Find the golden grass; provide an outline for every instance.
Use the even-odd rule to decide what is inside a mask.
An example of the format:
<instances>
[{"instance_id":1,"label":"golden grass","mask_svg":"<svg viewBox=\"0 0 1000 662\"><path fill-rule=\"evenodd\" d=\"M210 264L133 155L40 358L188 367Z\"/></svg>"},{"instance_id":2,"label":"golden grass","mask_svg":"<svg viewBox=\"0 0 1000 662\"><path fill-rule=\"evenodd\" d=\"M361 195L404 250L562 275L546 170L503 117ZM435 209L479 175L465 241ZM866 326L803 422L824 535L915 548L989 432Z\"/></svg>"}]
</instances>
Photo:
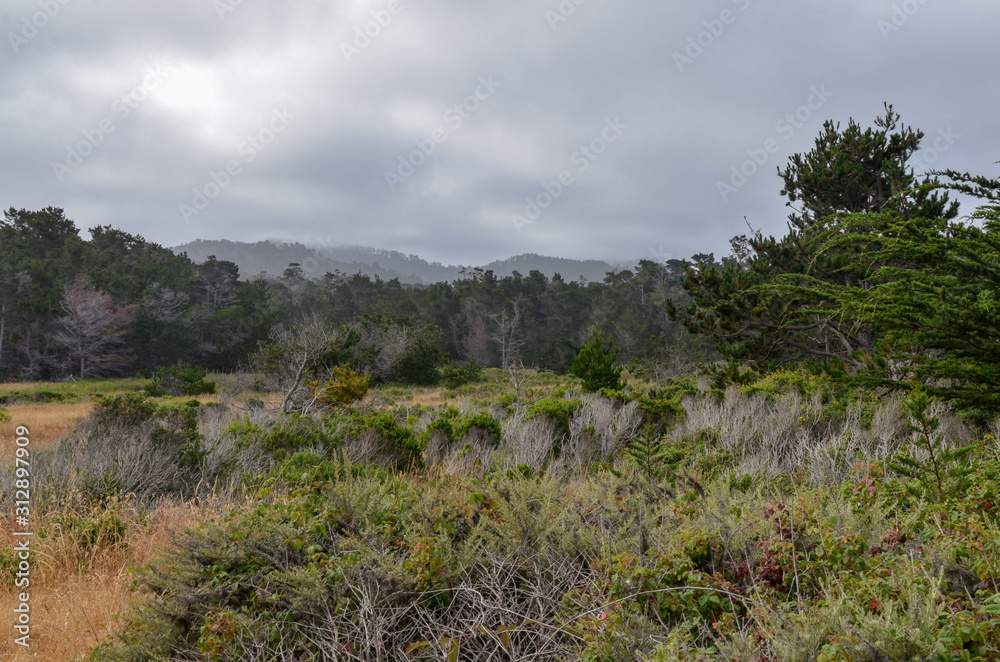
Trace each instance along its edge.
<instances>
[{"instance_id":1,"label":"golden grass","mask_svg":"<svg viewBox=\"0 0 1000 662\"><path fill-rule=\"evenodd\" d=\"M135 512L125 519L131 520L124 545L105 545L92 553L82 551L70 540L58 534L31 539L35 555L31 571L31 647L26 649L14 643L13 614L21 588L0 589L0 660L43 660L52 662L77 659L121 627L122 615L132 601L140 597L128 591L131 581L130 568L146 565L170 543L170 531L202 522L220 510L216 503L201 504L165 504L139 524ZM53 446L91 412L95 404L93 396L79 401L13 404L3 409L12 419L0 425L0 464L13 460L17 426L25 426L30 430L31 450L37 452ZM14 545L14 521L9 517L0 517L0 548ZM0 383L0 392L25 391L38 384ZM38 531L51 523L51 514L40 516L32 513L32 529ZM203 404L219 401L216 395L203 395L195 398ZM191 400L187 398L162 398L163 405Z\"/></svg>"},{"instance_id":2,"label":"golden grass","mask_svg":"<svg viewBox=\"0 0 1000 662\"><path fill-rule=\"evenodd\" d=\"M446 389L442 388L429 388L424 390L414 391L409 399L409 404L413 405L430 406L438 406L449 401L443 397Z\"/></svg>"},{"instance_id":3,"label":"golden grass","mask_svg":"<svg viewBox=\"0 0 1000 662\"><path fill-rule=\"evenodd\" d=\"M10 422L0 423L0 463L7 462L12 459L17 426L26 426L29 430L32 450L37 451L54 445L60 439L76 427L80 420L86 417L94 406L92 402L74 402L68 403L51 402L15 404L4 409L11 417Z\"/></svg>"},{"instance_id":4,"label":"golden grass","mask_svg":"<svg viewBox=\"0 0 1000 662\"><path fill-rule=\"evenodd\" d=\"M128 590L132 579L129 568L145 566L171 542L171 531L198 524L220 510L217 504L166 504L161 506L142 524L130 523L125 545L106 546L94 554L81 553L58 535L34 539L32 544L36 554L30 577L31 633L30 648L25 649L14 642L13 629L9 627L20 588L0 591L0 618L5 634L0 637L0 660L43 660L47 662L76 659L98 644L106 642L122 625L122 619L130 603L142 597ZM14 539L10 532L13 522L5 522L0 537L0 545L11 545ZM36 526L45 524L44 517L35 522Z\"/></svg>"}]
</instances>

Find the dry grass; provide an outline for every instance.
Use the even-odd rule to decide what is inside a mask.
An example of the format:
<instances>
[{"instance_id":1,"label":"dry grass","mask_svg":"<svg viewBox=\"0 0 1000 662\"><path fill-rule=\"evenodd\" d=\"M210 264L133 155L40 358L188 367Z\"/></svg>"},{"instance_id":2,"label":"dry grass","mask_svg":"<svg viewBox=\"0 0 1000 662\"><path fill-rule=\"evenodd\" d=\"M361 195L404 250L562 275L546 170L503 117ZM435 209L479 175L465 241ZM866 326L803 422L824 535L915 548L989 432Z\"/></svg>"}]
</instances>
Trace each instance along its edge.
<instances>
[{"instance_id":1,"label":"dry grass","mask_svg":"<svg viewBox=\"0 0 1000 662\"><path fill-rule=\"evenodd\" d=\"M421 391L415 392L411 400L411 404L425 406L437 406L445 403L448 401L444 396L445 388L431 388Z\"/></svg>"},{"instance_id":2,"label":"dry grass","mask_svg":"<svg viewBox=\"0 0 1000 662\"><path fill-rule=\"evenodd\" d=\"M12 633L0 638L0 660L43 660L47 662L76 659L98 644L103 642L121 626L122 614L137 596L128 589L131 582L130 568L146 565L165 547L171 543L171 531L187 526L194 526L219 510L217 504L165 504L152 513L145 524L130 524L125 545L104 546L94 555L82 554L67 548L66 541L55 535L33 541L36 554L31 571L31 647L26 649L14 643ZM8 624L16 604L16 590L5 590L0 593L0 611ZM6 522L0 534L0 546L13 544L10 523ZM39 518L35 525L44 524L44 518Z\"/></svg>"},{"instance_id":3,"label":"dry grass","mask_svg":"<svg viewBox=\"0 0 1000 662\"><path fill-rule=\"evenodd\" d=\"M14 444L8 443L16 437L15 431L18 426L27 426L30 432L31 445L32 451L39 451L52 446L60 439L76 427L79 422L89 414L93 407L93 402L74 402L70 403L51 402L15 404L4 409L11 417L11 421L0 424L0 438L6 442L0 445L0 464L4 464L12 460Z\"/></svg>"},{"instance_id":4,"label":"dry grass","mask_svg":"<svg viewBox=\"0 0 1000 662\"><path fill-rule=\"evenodd\" d=\"M398 405L403 407L424 406L436 407L445 404L454 404L449 399L445 397L446 389L442 387L411 387L391 387L383 391L379 390L373 390L376 399L380 396L386 395Z\"/></svg>"}]
</instances>

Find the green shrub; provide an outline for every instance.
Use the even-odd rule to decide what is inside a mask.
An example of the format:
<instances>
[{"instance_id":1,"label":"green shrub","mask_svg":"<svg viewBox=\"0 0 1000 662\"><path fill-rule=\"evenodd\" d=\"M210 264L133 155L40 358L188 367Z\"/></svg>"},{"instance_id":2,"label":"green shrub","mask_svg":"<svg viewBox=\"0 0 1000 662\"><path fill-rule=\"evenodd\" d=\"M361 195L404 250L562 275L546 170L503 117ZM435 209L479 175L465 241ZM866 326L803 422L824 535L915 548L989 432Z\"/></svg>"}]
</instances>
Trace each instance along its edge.
<instances>
[{"instance_id":1,"label":"green shrub","mask_svg":"<svg viewBox=\"0 0 1000 662\"><path fill-rule=\"evenodd\" d=\"M307 388L316 399L323 404L332 407L341 407L348 406L365 398L368 392L370 383L370 375L362 373L345 364L341 364L330 369L330 378L322 384L319 380L307 382Z\"/></svg>"},{"instance_id":2,"label":"green shrub","mask_svg":"<svg viewBox=\"0 0 1000 662\"><path fill-rule=\"evenodd\" d=\"M198 412L200 405L199 401L193 400L181 405L159 406L156 411L157 425L152 434L152 439L161 447L175 449L178 465L185 468L196 469L207 455L207 451L201 448L202 436L198 430Z\"/></svg>"},{"instance_id":3,"label":"green shrub","mask_svg":"<svg viewBox=\"0 0 1000 662\"><path fill-rule=\"evenodd\" d=\"M972 483L968 477L974 470L965 462L976 447L949 448L943 436L937 433L940 423L938 418L930 415L929 410L934 399L925 390L917 389L903 402L910 417L908 427L914 434L913 443L925 457L916 457L908 452L900 453L889 467L907 481L906 488L912 496L938 501L948 498L961 498Z\"/></svg>"},{"instance_id":4,"label":"green shrub","mask_svg":"<svg viewBox=\"0 0 1000 662\"><path fill-rule=\"evenodd\" d=\"M646 427L624 450L624 456L634 467L650 481L658 481L671 474L683 458L683 454L677 448L670 445L669 438L652 428Z\"/></svg>"},{"instance_id":5,"label":"green shrub","mask_svg":"<svg viewBox=\"0 0 1000 662\"><path fill-rule=\"evenodd\" d=\"M439 367L447 360L447 344L444 333L440 328L434 325L427 325L420 328L415 329L407 352L403 357L398 368L398 379L404 383L423 385L436 385L440 379Z\"/></svg>"},{"instance_id":6,"label":"green shrub","mask_svg":"<svg viewBox=\"0 0 1000 662\"><path fill-rule=\"evenodd\" d=\"M160 369L154 378L145 388L147 394L153 397L159 397L164 395L177 396L191 396L216 393L216 383L204 380L208 372L203 368L178 361L176 366Z\"/></svg>"},{"instance_id":7,"label":"green shrub","mask_svg":"<svg viewBox=\"0 0 1000 662\"><path fill-rule=\"evenodd\" d=\"M557 422L562 433L569 434L569 419L583 403L577 399L572 399L554 398L550 397L539 400L530 407L528 413L528 420L537 416L547 416Z\"/></svg>"},{"instance_id":8,"label":"green shrub","mask_svg":"<svg viewBox=\"0 0 1000 662\"><path fill-rule=\"evenodd\" d=\"M78 548L86 550L107 546L119 545L124 542L128 527L126 523L117 512L106 510L101 512L82 515L71 512L64 512L53 515L52 523L61 533L70 537Z\"/></svg>"},{"instance_id":9,"label":"green shrub","mask_svg":"<svg viewBox=\"0 0 1000 662\"><path fill-rule=\"evenodd\" d=\"M0 546L0 587L9 590L14 590L18 574L20 559L16 550L10 545ZM34 563L34 551L30 550L28 559L29 563Z\"/></svg>"},{"instance_id":10,"label":"green shrub","mask_svg":"<svg viewBox=\"0 0 1000 662\"><path fill-rule=\"evenodd\" d=\"M382 440L381 456L393 466L421 465L422 445L411 428L399 422L391 412L379 411L371 411L365 414L354 412L338 420L342 425L340 432L346 440L359 438L365 433L376 433Z\"/></svg>"},{"instance_id":11,"label":"green shrub","mask_svg":"<svg viewBox=\"0 0 1000 662\"><path fill-rule=\"evenodd\" d=\"M226 433L234 436L237 449L251 449L256 448L262 450L275 462L279 462L286 457L307 448L319 448L329 452L341 445L341 440L322 420L311 416L298 414L289 414L281 417L270 427L262 427L246 420L235 422L227 428Z\"/></svg>"},{"instance_id":12,"label":"green shrub","mask_svg":"<svg viewBox=\"0 0 1000 662\"><path fill-rule=\"evenodd\" d=\"M359 478L365 477L375 480L388 480L391 474L380 467L371 465L349 464L322 456L310 451L303 451L290 455L273 467L269 474L270 478L278 480L287 485L298 485L334 482L348 477Z\"/></svg>"},{"instance_id":13,"label":"green shrub","mask_svg":"<svg viewBox=\"0 0 1000 662\"><path fill-rule=\"evenodd\" d=\"M92 416L96 423L101 426L131 428L138 428L155 417L158 408L156 404L149 401L144 394L130 391L102 397L98 401Z\"/></svg>"},{"instance_id":14,"label":"green shrub","mask_svg":"<svg viewBox=\"0 0 1000 662\"><path fill-rule=\"evenodd\" d=\"M460 441L470 429L475 428L480 429L490 434L495 442L499 442L502 436L502 431L500 423L495 420L488 412L478 412L478 413L459 419L454 428L453 437L455 441Z\"/></svg>"},{"instance_id":15,"label":"green shrub","mask_svg":"<svg viewBox=\"0 0 1000 662\"><path fill-rule=\"evenodd\" d=\"M16 402L33 403L42 403L67 401L76 399L73 395L43 390L36 391L11 391L0 395L0 405L8 405Z\"/></svg>"},{"instance_id":16,"label":"green shrub","mask_svg":"<svg viewBox=\"0 0 1000 662\"><path fill-rule=\"evenodd\" d=\"M449 389L455 389L467 384L484 381L485 378L482 367L474 361L470 361L464 364L456 363L449 363L443 366L439 369L440 377L442 384Z\"/></svg>"},{"instance_id":17,"label":"green shrub","mask_svg":"<svg viewBox=\"0 0 1000 662\"><path fill-rule=\"evenodd\" d=\"M421 444L425 449L428 445L434 432L441 432L450 444L459 442L471 429L479 429L489 434L497 444L502 437L502 429L500 423L487 412L483 411L463 417L458 416L457 411L446 411L443 416L432 421L427 427L421 436Z\"/></svg>"},{"instance_id":18,"label":"green shrub","mask_svg":"<svg viewBox=\"0 0 1000 662\"><path fill-rule=\"evenodd\" d=\"M7 413L1 410L0 411L0 423L6 423L12 421L11 416Z\"/></svg>"}]
</instances>

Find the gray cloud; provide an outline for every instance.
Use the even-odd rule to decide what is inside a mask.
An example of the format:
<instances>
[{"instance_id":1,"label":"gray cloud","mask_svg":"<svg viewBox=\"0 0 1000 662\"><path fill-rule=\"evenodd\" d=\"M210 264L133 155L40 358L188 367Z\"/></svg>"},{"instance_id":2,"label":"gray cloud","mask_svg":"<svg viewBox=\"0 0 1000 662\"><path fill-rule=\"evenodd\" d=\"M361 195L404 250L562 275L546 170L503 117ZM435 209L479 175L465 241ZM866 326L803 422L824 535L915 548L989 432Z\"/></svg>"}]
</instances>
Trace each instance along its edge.
<instances>
[{"instance_id":1,"label":"gray cloud","mask_svg":"<svg viewBox=\"0 0 1000 662\"><path fill-rule=\"evenodd\" d=\"M774 170L795 152L809 149L824 120L872 122L888 99L910 124L927 132L929 150L942 131L951 137L932 165L995 175L998 95L991 65L1000 6L985 2L729 0L690 4L649 0L511 0L502 4L448 0L305 0L271 3L230 0L180 0L170 3L111 0L10 0L0 14L0 131L6 156L0 164L2 204L17 207L61 206L82 228L109 223L169 246L199 237L370 244L446 262L479 263L525 251L580 258L685 257L700 251L726 252L729 237L746 232L745 220L768 233L782 233L787 213ZM566 171L574 179L519 233L513 219ZM726 197L717 186L766 145L772 148L754 174ZM616 117L628 127L583 169L579 157ZM420 163L397 187L386 184L386 172L399 173L400 159ZM187 223L180 207L196 202L196 189L212 197ZM833 94L804 115L815 85ZM289 119L279 132L270 127L276 111ZM491 79L500 85L484 94L481 80ZM234 162L239 174L220 175Z\"/></svg>"}]
</instances>

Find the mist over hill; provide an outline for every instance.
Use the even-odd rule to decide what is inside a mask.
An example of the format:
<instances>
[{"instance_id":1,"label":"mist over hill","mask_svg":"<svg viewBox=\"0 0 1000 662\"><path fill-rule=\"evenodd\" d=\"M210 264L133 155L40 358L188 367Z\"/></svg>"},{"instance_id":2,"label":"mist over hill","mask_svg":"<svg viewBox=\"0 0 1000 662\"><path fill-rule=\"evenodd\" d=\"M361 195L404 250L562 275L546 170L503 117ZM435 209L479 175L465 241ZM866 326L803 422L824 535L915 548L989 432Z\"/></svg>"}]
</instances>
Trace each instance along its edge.
<instances>
[{"instance_id":1,"label":"mist over hill","mask_svg":"<svg viewBox=\"0 0 1000 662\"><path fill-rule=\"evenodd\" d=\"M189 243L171 248L176 254L185 254L196 263L204 262L210 255L238 264L242 279L248 279L264 274L280 276L291 263L299 264L307 278L318 278L327 273L362 274L387 280L398 278L402 283L423 284L452 281L463 277L461 272L479 268L492 271L500 278L516 271L524 275L535 269L550 278L557 273L567 280L583 279L593 282L602 282L606 274L616 266L600 260L579 260L551 257L528 253L482 265L445 265L395 251L362 246L311 247L298 243L263 241L252 243L224 240L196 240Z\"/></svg>"}]
</instances>

